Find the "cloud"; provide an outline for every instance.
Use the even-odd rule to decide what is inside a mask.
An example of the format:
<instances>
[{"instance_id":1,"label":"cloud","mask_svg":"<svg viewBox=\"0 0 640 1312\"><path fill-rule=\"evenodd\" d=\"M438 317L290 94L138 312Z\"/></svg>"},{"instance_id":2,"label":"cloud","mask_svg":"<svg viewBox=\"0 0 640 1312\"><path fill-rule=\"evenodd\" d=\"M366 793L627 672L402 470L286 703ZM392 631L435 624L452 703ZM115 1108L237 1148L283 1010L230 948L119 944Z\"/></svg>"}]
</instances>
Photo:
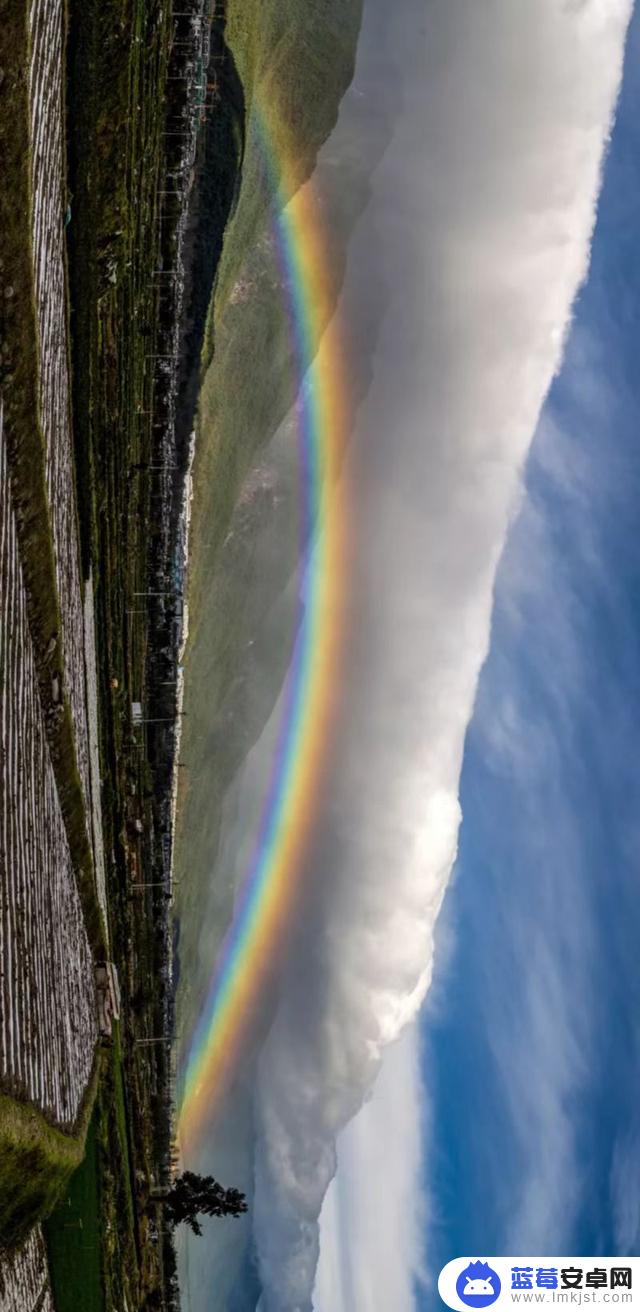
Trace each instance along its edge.
<instances>
[{"instance_id":1,"label":"cloud","mask_svg":"<svg viewBox=\"0 0 640 1312\"><path fill-rule=\"evenodd\" d=\"M355 91L374 100L381 73L377 37L383 14L394 62L402 51L404 108L386 155L371 180L371 200L353 239L341 310L347 327L366 297L368 269L383 270L390 293L367 400L362 404L349 462L356 550L344 721L309 877L309 898L283 968L279 1008L259 1063L256 1094L257 1146L254 1226L265 1312L308 1312L320 1249L318 1218L337 1163L336 1138L363 1104L387 1047L415 1015L430 982L435 922L454 861L460 816L458 790L464 742L480 669L488 648L495 571L515 505L523 464L549 384L559 364L574 297L586 271L603 155L620 77L629 0L484 0L401 0L390 15L387 0L367 0ZM362 1220L350 1278L365 1281L368 1264L375 1269L378 1228ZM374 1190L379 1157L365 1112L356 1159L367 1190ZM407 1173L398 1170L396 1207L404 1206ZM410 1269L417 1256L410 1244L404 1256ZM541 960L542 976L554 990L553 977ZM343 1183L351 1206L357 1185ZM340 149L340 123L330 149Z\"/></svg>"},{"instance_id":2,"label":"cloud","mask_svg":"<svg viewBox=\"0 0 640 1312\"><path fill-rule=\"evenodd\" d=\"M450 1153L441 1169L442 1133L429 1144L430 1190L439 1193L438 1179L461 1198L463 1215L432 1226L428 1253L435 1273L453 1233L467 1233L467 1248L483 1247L481 1234L492 1252L632 1252L639 1228L632 1186L637 1165L638 1119L631 1091L637 1087L637 973L633 954L637 940L637 799L635 795L637 719L630 710L638 671L632 540L638 487L634 399L610 384L630 331L622 318L599 301L598 286L608 283L615 245L600 231L589 289L583 298L558 382L537 430L525 501L500 566L489 664L483 673L467 745L462 802L469 807L460 863L463 894L447 900L448 913L460 916L456 959L438 979L438 995L450 996L447 1023L432 1039L440 1095L445 1104L451 1075L470 1053L482 1061L483 1083L467 1097L462 1093L444 1128ZM609 179L603 219L613 204ZM617 564L621 546L631 574ZM480 948L473 931L483 924ZM466 1165L456 1174L455 1157Z\"/></svg>"},{"instance_id":3,"label":"cloud","mask_svg":"<svg viewBox=\"0 0 640 1312\"><path fill-rule=\"evenodd\" d=\"M325 1199L320 1222L320 1262L314 1294L315 1312L378 1312L379 1308L392 1308L396 1312L410 1312L414 1304L414 1279L422 1270L425 1208L415 1202L422 1199L422 1146L424 1131L419 1072L419 1041L416 1028L410 1025L385 1054L373 1094L338 1140L338 1170Z\"/></svg>"},{"instance_id":4,"label":"cloud","mask_svg":"<svg viewBox=\"0 0 640 1312\"><path fill-rule=\"evenodd\" d=\"M638 1213L638 1194L637 1185L640 1160L640 1128L636 1125L616 1141L611 1168L610 1188L614 1223L615 1251L617 1255L636 1255L640 1240L640 1219Z\"/></svg>"},{"instance_id":5,"label":"cloud","mask_svg":"<svg viewBox=\"0 0 640 1312\"><path fill-rule=\"evenodd\" d=\"M589 1086L597 1044L594 1028L599 1010L594 971L596 926L589 894L585 889L578 836L571 821L563 834L561 816L552 811L554 833L539 848L539 875L529 893L523 893L520 916L513 906L503 930L512 937L513 971L500 976L501 987L512 990L511 999L493 997L493 1013L486 1016L490 1045L505 1105L505 1115L513 1128L520 1165L510 1199L511 1214L505 1222L504 1252L546 1252L562 1246L562 1235L571 1236L588 1170L580 1140L576 1105ZM550 736L550 760L554 753Z\"/></svg>"}]
</instances>

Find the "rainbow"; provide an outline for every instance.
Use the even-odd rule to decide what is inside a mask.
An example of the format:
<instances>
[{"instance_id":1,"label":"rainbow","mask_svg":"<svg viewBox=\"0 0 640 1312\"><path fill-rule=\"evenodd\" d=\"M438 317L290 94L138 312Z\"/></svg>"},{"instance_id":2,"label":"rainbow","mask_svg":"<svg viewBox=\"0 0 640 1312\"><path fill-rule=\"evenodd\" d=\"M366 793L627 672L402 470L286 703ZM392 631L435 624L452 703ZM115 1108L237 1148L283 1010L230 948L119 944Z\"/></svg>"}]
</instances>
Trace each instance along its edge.
<instances>
[{"instance_id":1,"label":"rainbow","mask_svg":"<svg viewBox=\"0 0 640 1312\"><path fill-rule=\"evenodd\" d=\"M283 709L269 783L253 850L234 910L234 918L215 965L205 1003L190 1046L178 1120L179 1139L183 1152L196 1143L205 1123L210 1124L234 1070L270 967L273 963L294 908L335 710L344 613L347 554L347 518L340 489L340 465L348 429L348 397L344 373L344 354L335 317L323 332L330 269L317 206L310 183L298 188L293 170L277 150L267 115L253 113L253 125L273 196L275 244L285 295L298 384L297 427L300 479L299 509L302 551L297 636L282 701Z\"/></svg>"}]
</instances>

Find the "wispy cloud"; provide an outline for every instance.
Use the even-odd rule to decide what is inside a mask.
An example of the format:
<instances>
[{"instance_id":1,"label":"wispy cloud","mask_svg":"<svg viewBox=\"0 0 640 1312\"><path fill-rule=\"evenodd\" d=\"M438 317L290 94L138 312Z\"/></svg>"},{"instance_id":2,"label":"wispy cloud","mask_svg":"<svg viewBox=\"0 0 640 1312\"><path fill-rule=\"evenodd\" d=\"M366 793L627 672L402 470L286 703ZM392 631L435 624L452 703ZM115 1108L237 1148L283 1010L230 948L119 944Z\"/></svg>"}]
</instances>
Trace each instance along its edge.
<instances>
[{"instance_id":1,"label":"wispy cloud","mask_svg":"<svg viewBox=\"0 0 640 1312\"><path fill-rule=\"evenodd\" d=\"M638 1207L638 1178L640 1170L640 1126L636 1125L620 1138L616 1144L613 1156L610 1180L615 1239L615 1254L637 1255L640 1240L640 1215Z\"/></svg>"},{"instance_id":2,"label":"wispy cloud","mask_svg":"<svg viewBox=\"0 0 640 1312\"><path fill-rule=\"evenodd\" d=\"M368 0L355 90L374 100L381 75L377 26L383 11L391 49L403 48L405 105L388 152L373 178L371 202L354 237L342 313L366 303L368 260L380 261L393 294L381 329L373 382L360 416L351 465L356 542L353 638L346 677L346 714L331 788L325 801L323 836L313 858L308 905L283 971L278 1012L260 1060L256 1096L258 1137L254 1226L266 1312L308 1312L319 1253L318 1217L336 1166L336 1138L359 1109L376 1076L384 1050L415 1015L430 982L435 922L455 857L459 819L458 787L464 740L489 639L494 576L516 498L521 470L550 381L559 364L573 299L586 270L602 161L620 76L630 0L541 0L535 5L504 0L471 5L465 0L401 0L390 15L387 0ZM319 1283L349 1279L367 1309L367 1270L378 1270L381 1218L370 1209L349 1230L354 1247L348 1270L327 1225L331 1256ZM382 1089L381 1100L359 1115L341 1197L374 1190L379 1161L374 1123L394 1124ZM546 1097L556 1099L561 1133L565 1093L562 1071L575 1042L575 1017L560 1010L554 1091L526 1084L527 1063L518 1093L536 1117ZM541 942L526 1004L537 1043L545 1043L543 1014L565 996ZM405 1204L413 1173L397 1167L383 1220ZM391 1269L406 1302L416 1250L402 1249L408 1272ZM415 1066L403 1069L404 1108L417 1103ZM533 1182L521 1205L522 1224L530 1225L538 1203ZM330 149L340 149L340 125ZM399 1141L399 1157L414 1149ZM563 1161L559 1140L552 1160Z\"/></svg>"},{"instance_id":3,"label":"wispy cloud","mask_svg":"<svg viewBox=\"0 0 640 1312\"><path fill-rule=\"evenodd\" d=\"M587 1171L578 1110L591 1086L603 1016L598 923L593 884L586 875L584 817L575 795L575 763L580 761L579 733L584 726L583 703L589 700L583 643L586 618L601 569L587 506L593 507L594 468L585 467L585 445L574 442L582 422L580 406L574 406L564 428L555 412L547 412L538 435L530 496L525 503L499 578L498 631L492 651L492 674L475 710L472 749L474 757L510 781L505 794L514 809L511 818L513 872L492 913L498 918L486 946L486 960L478 965L478 1005L500 1091L514 1159L498 1166L506 1195L511 1194L502 1234L506 1253L557 1251L570 1243L582 1199ZM556 518L551 508L560 498L573 535L570 559L556 540ZM481 829L484 858L491 861L489 822ZM587 394L597 387L598 371L593 369ZM602 416L592 413L589 422L598 426Z\"/></svg>"},{"instance_id":4,"label":"wispy cloud","mask_svg":"<svg viewBox=\"0 0 640 1312\"><path fill-rule=\"evenodd\" d=\"M636 552L630 550L637 500L636 400L612 383L628 328L611 318L594 294L587 293L557 386L539 425L523 503L499 572L490 658L481 681L468 743L462 801L471 807L460 860L464 897L450 899L460 918L458 944L437 985L445 1006L453 971L467 974L464 1015L448 1013L448 1029L429 1039L431 1056L439 1068L447 1044L459 1053L480 1033L482 1079L479 1095L461 1100L446 1134L467 1144L468 1177L463 1183L465 1220L487 1199L486 1229L497 1252L635 1251L639 1226L634 1191L640 1141L633 1093L638 1081L636 944L638 831L635 780L637 718L628 712L637 678ZM430 1234L437 1258L451 1219L436 1218ZM433 1190L440 1170L437 1136L430 1144ZM600 241L596 277L607 279ZM629 573L617 563L621 542ZM468 1118L477 1129L476 1142L465 1128ZM480 925L481 947L472 941Z\"/></svg>"}]
</instances>

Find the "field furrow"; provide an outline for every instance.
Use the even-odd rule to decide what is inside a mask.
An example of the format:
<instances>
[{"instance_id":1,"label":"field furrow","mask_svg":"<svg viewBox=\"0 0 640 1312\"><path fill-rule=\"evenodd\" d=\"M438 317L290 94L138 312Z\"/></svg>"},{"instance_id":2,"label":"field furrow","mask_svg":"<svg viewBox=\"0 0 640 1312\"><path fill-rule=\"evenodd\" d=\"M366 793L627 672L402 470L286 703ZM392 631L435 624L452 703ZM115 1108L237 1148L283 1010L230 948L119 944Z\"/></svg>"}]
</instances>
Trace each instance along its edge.
<instances>
[{"instance_id":1,"label":"field furrow","mask_svg":"<svg viewBox=\"0 0 640 1312\"><path fill-rule=\"evenodd\" d=\"M0 1267L0 1312L46 1312L53 1309L53 1302L50 1289L46 1249L41 1230L37 1227L17 1252L4 1259Z\"/></svg>"},{"instance_id":2,"label":"field furrow","mask_svg":"<svg viewBox=\"0 0 640 1312\"><path fill-rule=\"evenodd\" d=\"M92 962L43 724L11 500L0 404L0 679L3 687L0 756L0 1083L6 1091L35 1104L49 1119L64 1129L73 1126L90 1076L97 1033Z\"/></svg>"}]
</instances>

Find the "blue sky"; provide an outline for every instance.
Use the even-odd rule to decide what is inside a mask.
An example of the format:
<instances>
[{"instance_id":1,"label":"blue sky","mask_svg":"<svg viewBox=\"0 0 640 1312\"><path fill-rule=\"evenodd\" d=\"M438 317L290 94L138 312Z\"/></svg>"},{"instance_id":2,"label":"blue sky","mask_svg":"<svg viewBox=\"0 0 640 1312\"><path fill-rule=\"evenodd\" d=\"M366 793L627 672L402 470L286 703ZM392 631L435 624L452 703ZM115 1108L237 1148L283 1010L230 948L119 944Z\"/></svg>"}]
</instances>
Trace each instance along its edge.
<instances>
[{"instance_id":1,"label":"blue sky","mask_svg":"<svg viewBox=\"0 0 640 1312\"><path fill-rule=\"evenodd\" d=\"M425 1148L428 1209L427 1260L432 1273L456 1255L522 1252L624 1253L638 1251L637 1181L640 1173L640 1005L638 863L640 848L640 545L638 514L640 495L640 14L636 12L629 36L624 84L601 196L589 279L576 307L562 371L552 387L527 466L526 497L499 570L491 645L467 739L461 786L463 818L458 863L437 934L435 979L422 1018L424 1080L430 1128ZM423 1306L435 1306L432 1289Z\"/></svg>"}]
</instances>

